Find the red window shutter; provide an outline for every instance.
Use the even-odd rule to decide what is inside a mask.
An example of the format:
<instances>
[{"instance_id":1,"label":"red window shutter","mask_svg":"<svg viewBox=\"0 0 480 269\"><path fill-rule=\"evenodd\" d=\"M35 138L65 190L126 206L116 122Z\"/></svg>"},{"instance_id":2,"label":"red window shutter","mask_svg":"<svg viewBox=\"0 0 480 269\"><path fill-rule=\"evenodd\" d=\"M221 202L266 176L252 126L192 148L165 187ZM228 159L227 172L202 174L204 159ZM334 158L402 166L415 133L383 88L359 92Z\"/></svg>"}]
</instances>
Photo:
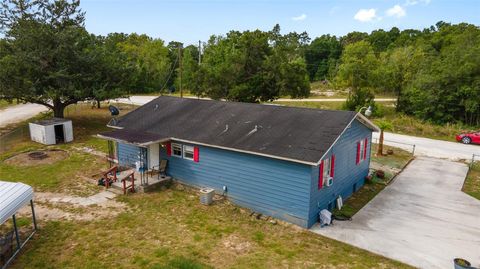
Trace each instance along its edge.
<instances>
[{"instance_id":1,"label":"red window shutter","mask_svg":"<svg viewBox=\"0 0 480 269\"><path fill-rule=\"evenodd\" d=\"M194 149L194 162L199 162L199 148L195 146Z\"/></svg>"},{"instance_id":2,"label":"red window shutter","mask_svg":"<svg viewBox=\"0 0 480 269\"><path fill-rule=\"evenodd\" d=\"M167 156L171 156L172 153L171 142L168 142L164 145L166 145L166 148Z\"/></svg>"},{"instance_id":3,"label":"red window shutter","mask_svg":"<svg viewBox=\"0 0 480 269\"><path fill-rule=\"evenodd\" d=\"M318 189L322 189L323 187L323 176L324 164L323 159L320 164L319 170L318 185Z\"/></svg>"},{"instance_id":4,"label":"red window shutter","mask_svg":"<svg viewBox=\"0 0 480 269\"><path fill-rule=\"evenodd\" d=\"M330 175L333 179L334 175L335 161L335 155L332 155L331 158L331 164Z\"/></svg>"},{"instance_id":5,"label":"red window shutter","mask_svg":"<svg viewBox=\"0 0 480 269\"><path fill-rule=\"evenodd\" d=\"M367 148L368 142L368 138L365 138L364 151L363 155L364 153L363 159L366 160L367 154Z\"/></svg>"},{"instance_id":6,"label":"red window shutter","mask_svg":"<svg viewBox=\"0 0 480 269\"><path fill-rule=\"evenodd\" d=\"M361 143L359 142L357 142L357 147L356 160L356 164L358 165L360 161L360 149Z\"/></svg>"}]
</instances>

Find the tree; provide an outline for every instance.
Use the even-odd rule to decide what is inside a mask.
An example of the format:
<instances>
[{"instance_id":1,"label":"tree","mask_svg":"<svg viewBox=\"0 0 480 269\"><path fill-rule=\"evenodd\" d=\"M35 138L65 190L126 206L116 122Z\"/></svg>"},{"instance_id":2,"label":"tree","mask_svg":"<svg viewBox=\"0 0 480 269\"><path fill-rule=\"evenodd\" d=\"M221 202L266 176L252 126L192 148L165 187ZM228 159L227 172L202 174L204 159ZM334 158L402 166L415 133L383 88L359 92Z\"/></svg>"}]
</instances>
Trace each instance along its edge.
<instances>
[{"instance_id":1,"label":"tree","mask_svg":"<svg viewBox=\"0 0 480 269\"><path fill-rule=\"evenodd\" d=\"M204 95L216 99L224 98L230 100L248 102L271 101L282 95L289 95L293 97L299 97L308 96L310 88L305 62L303 58L304 50L308 41L308 37L305 32L301 34L291 33L281 36L278 24L272 31L264 32L259 30L242 32L232 31L225 36L212 36L204 48L202 63L197 71L196 79L200 85L198 90L194 90L196 95Z\"/></svg>"},{"instance_id":2,"label":"tree","mask_svg":"<svg viewBox=\"0 0 480 269\"><path fill-rule=\"evenodd\" d=\"M305 55L305 59L307 64L307 68L309 75L311 81L317 80L321 80L326 79L336 64L341 55L342 51L342 46L339 40L334 36L327 35L323 35L313 40L306 50Z\"/></svg>"},{"instance_id":3,"label":"tree","mask_svg":"<svg viewBox=\"0 0 480 269\"><path fill-rule=\"evenodd\" d=\"M367 38L369 42L372 46L374 50L377 54L385 51L393 44L400 34L400 32L398 28L394 27L389 31L385 31L382 29L372 31L368 38Z\"/></svg>"},{"instance_id":4,"label":"tree","mask_svg":"<svg viewBox=\"0 0 480 269\"><path fill-rule=\"evenodd\" d=\"M199 52L197 47L192 45L188 46L182 50L182 84L184 88L188 89L191 93L196 94L201 92L198 74L199 67L198 58L198 54ZM180 84L177 77L176 85Z\"/></svg>"},{"instance_id":5,"label":"tree","mask_svg":"<svg viewBox=\"0 0 480 269\"><path fill-rule=\"evenodd\" d=\"M96 39L96 44L95 49L93 52L94 56L97 60L93 68L96 70L95 75L92 80L93 84L93 98L96 102L99 109L101 105L101 101L107 100L121 96L125 93L125 86L131 82L131 75L134 70L132 66L128 65L127 56L122 52L121 52L114 42L110 42L109 38L98 36Z\"/></svg>"},{"instance_id":6,"label":"tree","mask_svg":"<svg viewBox=\"0 0 480 269\"><path fill-rule=\"evenodd\" d=\"M21 101L42 104L52 109L55 117L62 117L65 107L83 100L95 98L94 91L100 88L104 91L109 91L111 87L118 88L118 85L113 85L102 79L115 76L110 73L111 69L103 69L103 75L99 76L96 69L104 60L96 50L97 41L95 36L89 34L83 27L84 19L84 14L79 8L79 0L68 1L59 0L55 1L4 0L1 2L0 21L0 26L5 35L4 41L0 43L0 96L6 100L17 99Z\"/></svg>"},{"instance_id":7,"label":"tree","mask_svg":"<svg viewBox=\"0 0 480 269\"><path fill-rule=\"evenodd\" d=\"M421 48L424 54L422 60L415 65L418 70L408 83L403 94L400 110L408 114L414 115L420 118L438 123L455 122L459 121L471 125L480 125L480 29L476 26L468 24L451 25L443 23L438 23L436 28L434 27L425 33L417 42L417 48Z\"/></svg>"},{"instance_id":8,"label":"tree","mask_svg":"<svg viewBox=\"0 0 480 269\"><path fill-rule=\"evenodd\" d=\"M351 110L357 110L364 106L370 106L374 107L374 96L372 90L376 85L377 81L377 75L376 71L378 67L378 61L374 53L371 45L365 41L360 41L346 46L341 59L341 63L337 74L336 81L337 86L347 87L351 89L350 93L345 104L345 108Z\"/></svg>"},{"instance_id":9,"label":"tree","mask_svg":"<svg viewBox=\"0 0 480 269\"><path fill-rule=\"evenodd\" d=\"M131 80L129 86L134 92L141 93L148 93L166 91L166 88L170 80L172 67L169 55L169 50L165 45L163 40L159 39L154 39L146 35L139 35L135 33L126 36L124 41L118 43L119 48L126 56L130 65L133 67Z\"/></svg>"},{"instance_id":10,"label":"tree","mask_svg":"<svg viewBox=\"0 0 480 269\"><path fill-rule=\"evenodd\" d=\"M380 132L379 141L378 145L377 156L381 156L383 155L384 137L384 131L392 128L392 126L390 122L383 120L378 122L377 123L378 128L379 126Z\"/></svg>"}]
</instances>

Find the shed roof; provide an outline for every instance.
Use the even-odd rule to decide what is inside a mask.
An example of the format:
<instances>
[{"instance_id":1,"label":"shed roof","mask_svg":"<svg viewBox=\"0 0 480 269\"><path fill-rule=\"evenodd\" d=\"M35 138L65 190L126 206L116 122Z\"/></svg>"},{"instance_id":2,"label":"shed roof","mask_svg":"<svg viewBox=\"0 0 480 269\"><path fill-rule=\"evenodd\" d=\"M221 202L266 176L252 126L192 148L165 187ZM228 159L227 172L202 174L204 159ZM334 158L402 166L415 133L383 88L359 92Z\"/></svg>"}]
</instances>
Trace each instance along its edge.
<instances>
[{"instance_id":1,"label":"shed roof","mask_svg":"<svg viewBox=\"0 0 480 269\"><path fill-rule=\"evenodd\" d=\"M139 137L130 137L130 142L139 144L144 143L141 133L155 134L159 138L170 138L184 141L273 157L312 164L318 162L347 127L359 114L352 111L325 110L305 108L222 101L190 99L165 96L161 96L118 119L116 125L111 127L137 132ZM358 119L371 130L376 130L376 126L363 118ZM102 133L103 137L110 134Z\"/></svg>"},{"instance_id":2,"label":"shed roof","mask_svg":"<svg viewBox=\"0 0 480 269\"><path fill-rule=\"evenodd\" d=\"M39 125L47 126L48 125L61 124L66 122L70 122L72 120L61 118L52 118L48 119L40 120L32 122L33 123Z\"/></svg>"},{"instance_id":3,"label":"shed roof","mask_svg":"<svg viewBox=\"0 0 480 269\"><path fill-rule=\"evenodd\" d=\"M21 207L28 203L33 197L33 190L31 186L22 183L18 183L10 182L0 181L0 224L2 224L18 211Z\"/></svg>"}]
</instances>

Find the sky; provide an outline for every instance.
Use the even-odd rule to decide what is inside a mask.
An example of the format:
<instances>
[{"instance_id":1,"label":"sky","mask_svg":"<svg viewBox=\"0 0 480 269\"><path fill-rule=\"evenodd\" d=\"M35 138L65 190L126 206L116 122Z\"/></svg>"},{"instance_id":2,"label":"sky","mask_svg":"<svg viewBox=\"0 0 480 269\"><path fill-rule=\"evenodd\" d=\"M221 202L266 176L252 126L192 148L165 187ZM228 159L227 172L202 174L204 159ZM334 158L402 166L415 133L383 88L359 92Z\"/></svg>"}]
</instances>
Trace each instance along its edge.
<instances>
[{"instance_id":1,"label":"sky","mask_svg":"<svg viewBox=\"0 0 480 269\"><path fill-rule=\"evenodd\" d=\"M232 30L271 30L276 23L280 24L282 33L306 31L312 39L323 34L344 35L352 31L370 32L378 28L387 29L397 27L401 29L423 29L441 21L456 23L465 22L480 25L480 0L352 0L348 1L316 0L194 0L81 0L81 7L86 13L86 29L93 33L104 35L115 32L147 34L155 38L160 38L166 41L179 41L187 44L197 44L199 40L207 41L211 35L223 35Z\"/></svg>"}]
</instances>

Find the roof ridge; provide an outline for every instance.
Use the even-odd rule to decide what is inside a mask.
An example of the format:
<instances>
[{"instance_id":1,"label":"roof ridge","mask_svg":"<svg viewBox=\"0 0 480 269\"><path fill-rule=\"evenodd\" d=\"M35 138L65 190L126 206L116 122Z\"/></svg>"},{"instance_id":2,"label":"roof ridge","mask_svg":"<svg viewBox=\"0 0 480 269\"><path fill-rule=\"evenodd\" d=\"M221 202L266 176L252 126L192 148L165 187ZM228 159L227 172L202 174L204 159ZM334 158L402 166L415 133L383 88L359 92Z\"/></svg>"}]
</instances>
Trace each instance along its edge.
<instances>
[{"instance_id":1,"label":"roof ridge","mask_svg":"<svg viewBox=\"0 0 480 269\"><path fill-rule=\"evenodd\" d=\"M307 107L291 106L274 103L256 103L246 102L227 100L205 99L186 97L182 97L167 95L161 95L151 101L157 100L161 98L170 98L179 100L192 101L202 101L206 102L225 103L238 104L245 105L258 106L256 105L267 107L276 107L294 109L302 110L321 111L329 111L345 113L357 113L354 111L349 110L333 109L324 109ZM271 102L275 102L273 101L268 101Z\"/></svg>"}]
</instances>

